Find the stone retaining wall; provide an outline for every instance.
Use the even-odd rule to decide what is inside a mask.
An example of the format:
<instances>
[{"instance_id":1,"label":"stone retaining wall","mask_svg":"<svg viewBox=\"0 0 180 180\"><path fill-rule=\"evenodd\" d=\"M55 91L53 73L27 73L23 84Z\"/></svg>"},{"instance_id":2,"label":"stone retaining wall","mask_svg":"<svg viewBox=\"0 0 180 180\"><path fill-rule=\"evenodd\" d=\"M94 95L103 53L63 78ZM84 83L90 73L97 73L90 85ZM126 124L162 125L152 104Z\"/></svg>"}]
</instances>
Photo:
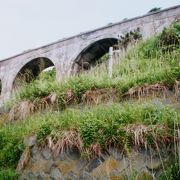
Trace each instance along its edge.
<instances>
[{"instance_id":1,"label":"stone retaining wall","mask_svg":"<svg viewBox=\"0 0 180 180\"><path fill-rule=\"evenodd\" d=\"M88 160L87 158L82 158L80 154L77 150L73 149L67 151L54 156L48 147L39 148L35 143L35 139L31 137L29 141L25 141L27 146L19 162L17 169L21 173L20 179L25 180L36 180L34 179L42 180L46 179L59 180L97 180L107 180L109 179L114 180L118 179L120 180L127 179L128 176L135 178L139 180L144 179L153 179L159 177L162 172L163 174L163 167L167 165L174 157L173 151L174 151L172 147L161 148L160 152L153 149L146 150L144 149L136 150L134 149L130 152L125 155L118 148L110 147L99 157L93 158Z\"/></svg>"}]
</instances>

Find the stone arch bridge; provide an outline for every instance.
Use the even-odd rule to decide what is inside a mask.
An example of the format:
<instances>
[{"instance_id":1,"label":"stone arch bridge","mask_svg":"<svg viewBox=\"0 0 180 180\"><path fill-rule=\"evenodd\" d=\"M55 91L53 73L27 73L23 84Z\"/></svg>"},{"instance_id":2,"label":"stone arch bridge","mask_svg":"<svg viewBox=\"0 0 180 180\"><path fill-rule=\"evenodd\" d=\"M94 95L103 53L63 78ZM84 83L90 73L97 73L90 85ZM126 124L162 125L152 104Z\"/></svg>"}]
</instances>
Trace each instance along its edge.
<instances>
[{"instance_id":1,"label":"stone arch bridge","mask_svg":"<svg viewBox=\"0 0 180 180\"><path fill-rule=\"evenodd\" d=\"M54 65L56 70L56 78L59 82L65 75L67 77L76 71L81 66L83 62L93 63L94 62L103 55L108 52L109 47L117 43L118 37L132 30L139 28L144 38L147 38L161 31L165 27L171 24L175 20L180 20L180 6L176 6L170 8L138 17L119 22L119 23L112 24L87 32L81 33L75 36L60 40L51 44L46 45L35 49L30 50L9 58L0 61L0 108L11 96L12 92L15 81L19 74L22 74L26 72L26 70L30 70L33 75L37 76L42 69L49 67Z\"/></svg>"}]
</instances>

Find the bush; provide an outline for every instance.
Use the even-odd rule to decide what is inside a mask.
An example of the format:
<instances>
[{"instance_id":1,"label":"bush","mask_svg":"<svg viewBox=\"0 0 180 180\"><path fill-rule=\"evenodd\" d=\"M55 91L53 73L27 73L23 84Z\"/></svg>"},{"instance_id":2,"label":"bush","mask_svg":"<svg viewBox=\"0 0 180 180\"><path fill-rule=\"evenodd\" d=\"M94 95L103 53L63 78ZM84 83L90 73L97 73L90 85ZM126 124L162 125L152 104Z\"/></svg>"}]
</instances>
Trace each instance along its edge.
<instances>
[{"instance_id":1,"label":"bush","mask_svg":"<svg viewBox=\"0 0 180 180\"><path fill-rule=\"evenodd\" d=\"M18 179L18 175L17 172L16 172L12 169L3 169L5 170L0 170L0 179L3 180L17 180Z\"/></svg>"},{"instance_id":2,"label":"bush","mask_svg":"<svg viewBox=\"0 0 180 180\"><path fill-rule=\"evenodd\" d=\"M167 179L170 180L179 180L180 178L180 166L179 162L174 162L173 164L169 165L169 167L162 173L158 179L161 180Z\"/></svg>"},{"instance_id":3,"label":"bush","mask_svg":"<svg viewBox=\"0 0 180 180\"><path fill-rule=\"evenodd\" d=\"M152 8L148 13L157 12L161 10L161 8L159 7L154 7L156 8Z\"/></svg>"},{"instance_id":4,"label":"bush","mask_svg":"<svg viewBox=\"0 0 180 180\"><path fill-rule=\"evenodd\" d=\"M178 22L174 22L170 27L166 28L158 35L152 38L151 38L145 42L144 42L139 46L138 51L139 55L144 58L150 58L155 57L159 58L163 54L175 50L179 49L180 45L180 23Z\"/></svg>"},{"instance_id":5,"label":"bush","mask_svg":"<svg viewBox=\"0 0 180 180\"><path fill-rule=\"evenodd\" d=\"M0 143L1 141L0 148L0 168L5 167L15 167L17 164L24 149L24 146L22 140L18 138L14 137L10 137L0 132Z\"/></svg>"},{"instance_id":6,"label":"bush","mask_svg":"<svg viewBox=\"0 0 180 180\"><path fill-rule=\"evenodd\" d=\"M180 23L174 23L174 24L169 27L171 28L165 28L162 32L158 37L158 42L157 46L159 46L159 47L163 52L168 51L172 51L178 48L179 48L180 44Z\"/></svg>"}]
</instances>

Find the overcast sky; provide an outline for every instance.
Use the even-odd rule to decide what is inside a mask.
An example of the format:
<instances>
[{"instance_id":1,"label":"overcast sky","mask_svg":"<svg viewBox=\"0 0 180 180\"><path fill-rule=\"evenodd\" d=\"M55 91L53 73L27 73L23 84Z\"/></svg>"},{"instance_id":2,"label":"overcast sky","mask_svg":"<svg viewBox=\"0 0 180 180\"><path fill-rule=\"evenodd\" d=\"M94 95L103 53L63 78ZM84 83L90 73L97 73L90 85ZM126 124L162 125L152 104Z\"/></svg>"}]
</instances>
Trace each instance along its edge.
<instances>
[{"instance_id":1,"label":"overcast sky","mask_svg":"<svg viewBox=\"0 0 180 180\"><path fill-rule=\"evenodd\" d=\"M74 35L79 33L106 25L111 22L118 22L125 18L130 18L141 15L145 14L151 9L155 7L167 8L173 6L180 4L180 0L0 0L0 59L3 59L21 52L28 49L32 49L58 40L62 38Z\"/></svg>"}]
</instances>

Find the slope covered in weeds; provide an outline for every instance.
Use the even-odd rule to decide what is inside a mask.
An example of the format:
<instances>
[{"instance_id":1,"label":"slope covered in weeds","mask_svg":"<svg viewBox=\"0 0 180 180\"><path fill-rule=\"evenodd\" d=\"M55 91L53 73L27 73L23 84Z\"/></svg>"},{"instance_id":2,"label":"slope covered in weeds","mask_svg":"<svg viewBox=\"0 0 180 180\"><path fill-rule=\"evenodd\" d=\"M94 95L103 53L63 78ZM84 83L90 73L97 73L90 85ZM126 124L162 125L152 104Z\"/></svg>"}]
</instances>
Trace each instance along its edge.
<instances>
[{"instance_id":1,"label":"slope covered in weeds","mask_svg":"<svg viewBox=\"0 0 180 180\"><path fill-rule=\"evenodd\" d=\"M26 100L30 100L32 101L38 98L41 98L46 96L53 92L57 94L59 105L62 106L66 104L65 96L68 91L72 91L73 96L76 102L82 102L82 96L86 91L91 90L111 88L115 89L118 93L119 100L131 87L141 86L145 84L153 84L158 83L163 84L171 88L176 80L180 79L180 73L179 69L180 65L179 57L180 49L180 42L179 37L180 31L180 27L179 23L176 23L169 28L170 29L165 29L161 34L146 41L141 43L135 47L129 50L124 56L120 58L115 60L113 68L113 78L108 78L107 69L105 65L101 65L93 69L87 73L83 73L65 80L59 83L55 82L55 73L49 72L50 76L44 73L42 73L38 79L34 81L30 84L25 85L17 96L17 101Z\"/></svg>"},{"instance_id":2,"label":"slope covered in weeds","mask_svg":"<svg viewBox=\"0 0 180 180\"><path fill-rule=\"evenodd\" d=\"M120 148L125 154L133 147L146 147L151 146L155 148L163 146L170 143L175 143L179 140L180 114L179 108L175 109L162 103L146 102L130 102L103 104L92 107L87 106L83 107L69 108L68 105L72 101L77 104L83 101L83 97L89 91L95 90L110 89L117 93L118 102L120 102L124 96L140 87L144 90L156 87L173 89L175 84L180 80L180 59L179 55L180 51L180 23L176 23L167 29L160 34L139 44L131 49L119 59L115 60L113 68L113 77L109 79L105 64L100 65L92 69L88 72L77 75L59 82L55 82L55 72L54 70L41 74L37 79L23 87L16 97L15 103L23 101L33 102L38 108L41 100L54 93L57 101L56 109L48 109L44 112L38 112L24 119L16 121L10 121L7 119L0 124L0 177L7 177L10 179L17 178L15 171L19 159L25 147L23 143L24 137L36 134L40 145L45 143L56 153L61 152L63 148L73 147L77 148L83 155L88 157L97 156L109 146L113 145Z\"/></svg>"},{"instance_id":3,"label":"slope covered in weeds","mask_svg":"<svg viewBox=\"0 0 180 180\"><path fill-rule=\"evenodd\" d=\"M75 109L68 109L63 112L48 112L43 115L39 114L34 115L26 120L8 124L1 127L0 134L1 139L0 148L1 148L0 157L1 166L15 165L23 148L23 138L28 135L37 134L39 140L45 140L49 135L54 143L58 142L66 134L68 137L68 132L76 132L74 138L79 137L79 143L76 141L72 141L74 146L78 146L79 149L87 148L96 143L98 143L103 149L104 147L112 144L124 147L126 143L131 146L135 145L153 144L154 136L161 143L167 143L173 139L180 122L179 123L180 114L175 110L160 104L142 103L144 104L132 103L133 104L127 103L124 104L102 105L89 109L89 108L81 110ZM139 143L135 144L134 133L138 127L142 128L144 132L143 136ZM68 141L65 143L68 147ZM69 142L69 146L73 145Z\"/></svg>"}]
</instances>

